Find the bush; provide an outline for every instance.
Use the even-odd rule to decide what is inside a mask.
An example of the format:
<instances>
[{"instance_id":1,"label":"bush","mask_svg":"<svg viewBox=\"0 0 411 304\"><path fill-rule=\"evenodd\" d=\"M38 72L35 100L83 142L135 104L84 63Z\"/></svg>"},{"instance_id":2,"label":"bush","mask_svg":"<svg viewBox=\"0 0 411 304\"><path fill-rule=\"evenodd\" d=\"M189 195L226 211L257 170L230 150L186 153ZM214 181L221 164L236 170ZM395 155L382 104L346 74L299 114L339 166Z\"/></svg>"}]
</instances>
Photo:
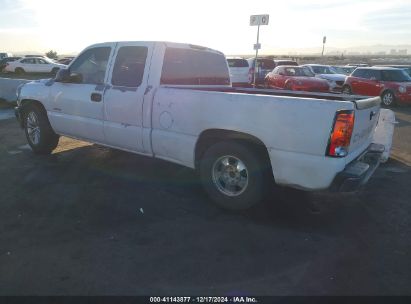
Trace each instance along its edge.
<instances>
[{"instance_id":1,"label":"bush","mask_svg":"<svg viewBox=\"0 0 411 304\"><path fill-rule=\"evenodd\" d=\"M45 54L48 58L52 59L56 59L58 58L57 53L56 51L51 50Z\"/></svg>"}]
</instances>

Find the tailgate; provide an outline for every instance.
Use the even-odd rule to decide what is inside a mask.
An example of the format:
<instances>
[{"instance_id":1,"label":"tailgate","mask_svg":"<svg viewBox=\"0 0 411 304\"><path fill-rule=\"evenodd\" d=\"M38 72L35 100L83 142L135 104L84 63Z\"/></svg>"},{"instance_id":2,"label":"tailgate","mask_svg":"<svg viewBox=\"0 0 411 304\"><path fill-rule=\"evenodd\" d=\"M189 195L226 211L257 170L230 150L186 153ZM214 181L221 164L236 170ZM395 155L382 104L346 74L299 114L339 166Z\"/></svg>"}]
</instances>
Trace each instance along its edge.
<instances>
[{"instance_id":1,"label":"tailgate","mask_svg":"<svg viewBox=\"0 0 411 304\"><path fill-rule=\"evenodd\" d=\"M363 99L354 102L356 106L355 113L355 120L354 127L351 139L350 147L349 152L350 156L348 160L352 159L356 157L360 154L371 144L373 135L378 121L381 101L379 97Z\"/></svg>"}]
</instances>

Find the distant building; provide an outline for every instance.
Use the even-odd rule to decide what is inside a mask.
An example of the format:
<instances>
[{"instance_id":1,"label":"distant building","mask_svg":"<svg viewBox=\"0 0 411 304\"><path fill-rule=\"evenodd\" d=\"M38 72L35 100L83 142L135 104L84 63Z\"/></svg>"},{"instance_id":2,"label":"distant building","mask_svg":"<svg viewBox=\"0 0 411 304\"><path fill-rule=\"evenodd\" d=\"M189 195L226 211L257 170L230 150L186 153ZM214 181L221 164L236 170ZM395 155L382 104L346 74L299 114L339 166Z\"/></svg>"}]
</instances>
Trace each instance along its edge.
<instances>
[{"instance_id":1,"label":"distant building","mask_svg":"<svg viewBox=\"0 0 411 304\"><path fill-rule=\"evenodd\" d=\"M390 55L397 55L397 50L395 49L391 49L390 51Z\"/></svg>"},{"instance_id":2,"label":"distant building","mask_svg":"<svg viewBox=\"0 0 411 304\"><path fill-rule=\"evenodd\" d=\"M407 49L402 49L398 50L397 54L400 55L407 55Z\"/></svg>"}]
</instances>

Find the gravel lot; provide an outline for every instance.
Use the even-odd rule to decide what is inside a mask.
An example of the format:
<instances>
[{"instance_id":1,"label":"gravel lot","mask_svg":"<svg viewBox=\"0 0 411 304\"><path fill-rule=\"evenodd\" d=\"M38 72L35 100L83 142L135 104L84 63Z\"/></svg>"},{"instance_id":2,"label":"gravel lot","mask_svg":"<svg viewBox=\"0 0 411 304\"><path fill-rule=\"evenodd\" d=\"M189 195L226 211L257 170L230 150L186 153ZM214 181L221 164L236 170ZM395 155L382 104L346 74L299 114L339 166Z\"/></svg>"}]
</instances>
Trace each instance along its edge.
<instances>
[{"instance_id":1,"label":"gravel lot","mask_svg":"<svg viewBox=\"0 0 411 304\"><path fill-rule=\"evenodd\" d=\"M396 111L399 122L394 141L394 159L381 166L367 186L357 194L304 193L292 190L283 190L272 193L271 199L257 210L246 214L230 214L215 207L204 194L194 173L190 170L173 164L116 151L65 138L61 139L58 149L50 156L35 156L28 147L23 134L14 119L0 120L0 295L234 295L411 295L411 109L401 108Z\"/></svg>"}]
</instances>

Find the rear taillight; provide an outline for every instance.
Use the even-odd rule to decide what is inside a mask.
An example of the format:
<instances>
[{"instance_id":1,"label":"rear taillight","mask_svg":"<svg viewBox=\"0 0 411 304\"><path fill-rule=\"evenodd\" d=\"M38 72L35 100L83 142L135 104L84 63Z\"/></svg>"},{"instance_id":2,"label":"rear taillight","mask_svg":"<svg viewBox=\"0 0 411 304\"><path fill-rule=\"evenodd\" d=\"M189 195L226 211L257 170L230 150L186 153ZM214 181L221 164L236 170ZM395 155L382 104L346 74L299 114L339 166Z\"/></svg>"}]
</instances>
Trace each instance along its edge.
<instances>
[{"instance_id":1,"label":"rear taillight","mask_svg":"<svg viewBox=\"0 0 411 304\"><path fill-rule=\"evenodd\" d=\"M332 131L330 137L329 142L326 153L327 156L336 157L345 157L348 153L349 147L354 126L354 110L339 110L336 114Z\"/></svg>"}]
</instances>

